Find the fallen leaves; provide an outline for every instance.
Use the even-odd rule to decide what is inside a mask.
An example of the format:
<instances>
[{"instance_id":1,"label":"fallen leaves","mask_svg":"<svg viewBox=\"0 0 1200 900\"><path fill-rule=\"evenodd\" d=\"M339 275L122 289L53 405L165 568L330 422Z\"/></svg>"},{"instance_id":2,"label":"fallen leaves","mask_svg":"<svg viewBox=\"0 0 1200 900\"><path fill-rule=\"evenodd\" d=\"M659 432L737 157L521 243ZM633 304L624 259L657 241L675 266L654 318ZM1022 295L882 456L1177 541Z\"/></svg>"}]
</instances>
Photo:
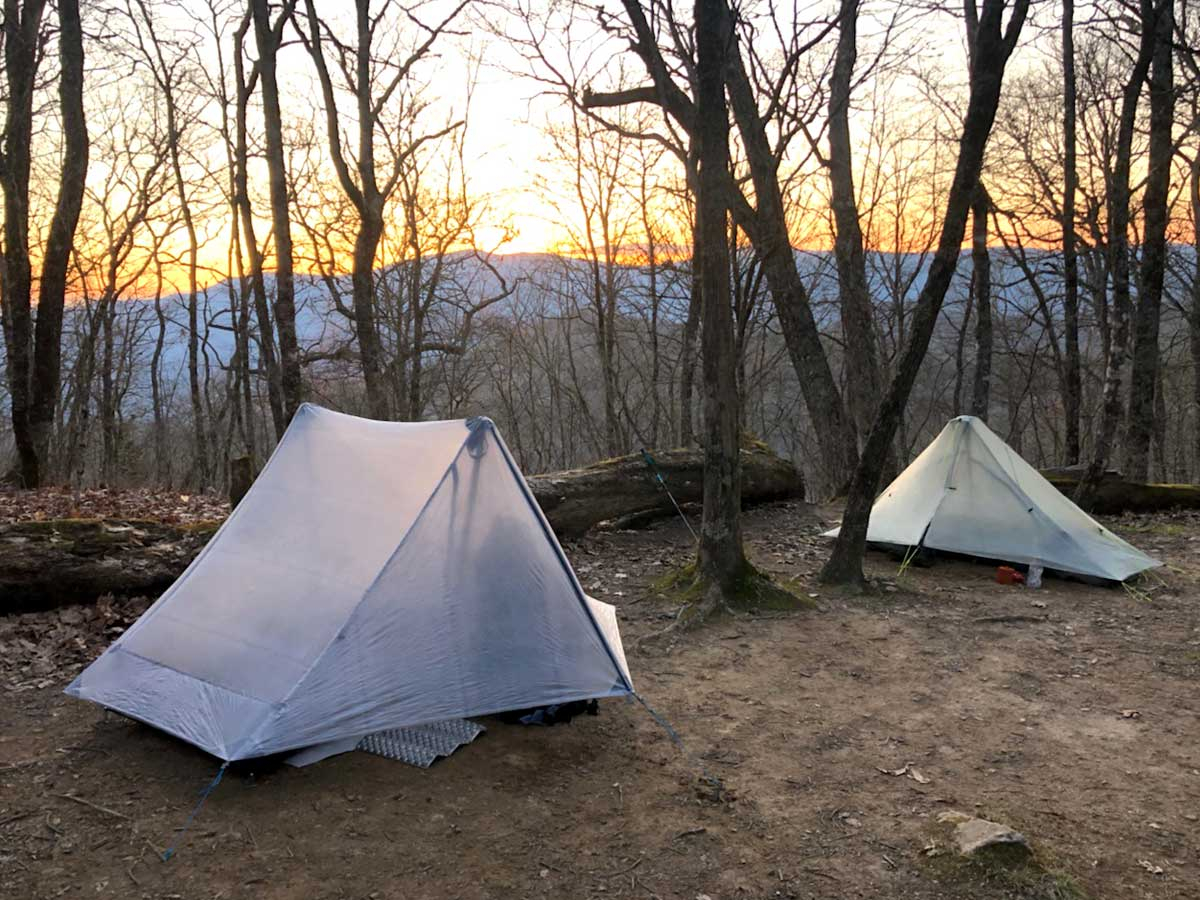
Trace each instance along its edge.
<instances>
[{"instance_id":1,"label":"fallen leaves","mask_svg":"<svg viewBox=\"0 0 1200 900\"><path fill-rule=\"evenodd\" d=\"M187 524L224 519L229 514L226 498L203 494L183 494L173 491L146 489L93 489L76 492L58 486L34 490L0 490L0 524L68 518L83 519L147 519L170 524Z\"/></svg>"},{"instance_id":2,"label":"fallen leaves","mask_svg":"<svg viewBox=\"0 0 1200 900\"><path fill-rule=\"evenodd\" d=\"M150 602L149 598L118 599L107 595L90 606L68 606L57 610L19 614L0 618L0 689L14 693L57 686L62 687L141 615Z\"/></svg>"}]
</instances>

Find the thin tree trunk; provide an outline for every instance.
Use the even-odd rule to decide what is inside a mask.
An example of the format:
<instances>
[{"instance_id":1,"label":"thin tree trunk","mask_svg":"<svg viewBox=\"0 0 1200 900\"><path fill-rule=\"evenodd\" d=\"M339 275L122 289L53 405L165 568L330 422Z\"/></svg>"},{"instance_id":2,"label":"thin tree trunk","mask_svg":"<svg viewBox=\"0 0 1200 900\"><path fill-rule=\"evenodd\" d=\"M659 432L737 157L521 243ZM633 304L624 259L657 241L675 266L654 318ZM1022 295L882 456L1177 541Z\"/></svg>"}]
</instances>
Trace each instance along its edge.
<instances>
[{"instance_id":1,"label":"thin tree trunk","mask_svg":"<svg viewBox=\"0 0 1200 900\"><path fill-rule=\"evenodd\" d=\"M964 396L966 376L965 367L965 350L966 340L972 316L972 304L969 299L964 308L963 318L957 331L955 346L955 375L953 412L955 416L962 415L965 409L965 400Z\"/></svg>"},{"instance_id":2,"label":"thin tree trunk","mask_svg":"<svg viewBox=\"0 0 1200 900\"><path fill-rule=\"evenodd\" d=\"M370 417L382 420L389 419L387 388L382 365L382 350L376 322L374 288L374 265L378 246L384 228L381 211L378 215L364 210L354 246L352 280L353 308L357 337Z\"/></svg>"},{"instance_id":3,"label":"thin tree trunk","mask_svg":"<svg viewBox=\"0 0 1200 900\"><path fill-rule=\"evenodd\" d=\"M263 257L255 234L254 217L248 191L248 167L247 108L253 85L248 82L244 72L243 49L244 34L250 23L247 17L234 35L234 60L237 94L235 121L234 178L234 206L240 219L243 242L249 255L251 286L259 334L259 359L266 378L268 398L276 441L280 440L287 426L283 397L282 378L275 351L274 329L266 292Z\"/></svg>"},{"instance_id":4,"label":"thin tree trunk","mask_svg":"<svg viewBox=\"0 0 1200 900\"><path fill-rule=\"evenodd\" d=\"M155 476L156 484L160 487L170 487L170 463L167 451L166 418L162 393L161 361L164 349L166 333L166 317L162 306L163 264L161 256L156 255L156 286L154 300L154 308L157 325L155 344L150 363L154 444Z\"/></svg>"},{"instance_id":5,"label":"thin tree trunk","mask_svg":"<svg viewBox=\"0 0 1200 900\"><path fill-rule=\"evenodd\" d=\"M1190 199L1193 233L1193 267L1190 314L1188 318L1189 330L1189 347L1192 364L1193 455L1192 468L1192 479L1200 482L1200 153L1193 158L1190 170Z\"/></svg>"},{"instance_id":6,"label":"thin tree trunk","mask_svg":"<svg viewBox=\"0 0 1200 900\"><path fill-rule=\"evenodd\" d=\"M927 349L958 261L972 198L977 188L985 149L999 101L1005 66L1019 36L1028 10L1029 0L1016 0L1007 29L1001 29L1005 0L985 0L976 26L970 29L973 63L970 76L970 94L960 142L960 149L938 246L912 316L910 339L899 360L851 484L842 525L832 553L820 577L827 583L862 584L862 561L870 515L887 454Z\"/></svg>"},{"instance_id":7,"label":"thin tree trunk","mask_svg":"<svg viewBox=\"0 0 1200 900\"><path fill-rule=\"evenodd\" d=\"M1108 191L1108 267L1112 280L1112 300L1110 318L1110 344L1105 374L1101 420L1093 442L1092 457L1074 495L1075 502L1086 510L1091 506L1101 477L1107 465L1121 417L1121 383L1129 336L1130 276L1128 231L1130 215L1130 175L1133 137L1139 98L1154 51L1157 13L1152 0L1140 0L1142 32L1138 54L1123 92L1114 165ZM1173 0L1159 0L1164 4Z\"/></svg>"},{"instance_id":8,"label":"thin tree trunk","mask_svg":"<svg viewBox=\"0 0 1200 900\"><path fill-rule=\"evenodd\" d=\"M989 195L981 183L977 189L972 200L972 257L973 267L971 288L976 316L976 348L971 410L971 414L987 423L989 417L993 339L990 255L988 245L988 227Z\"/></svg>"},{"instance_id":9,"label":"thin tree trunk","mask_svg":"<svg viewBox=\"0 0 1200 900\"><path fill-rule=\"evenodd\" d=\"M1144 227L1136 317L1133 333L1133 355L1130 378L1129 425L1126 441L1126 475L1132 481L1148 481L1150 471L1151 442L1155 431L1155 398L1159 364L1159 331L1167 248L1166 233L1169 216L1169 196L1173 147L1174 88L1173 81L1173 4L1168 0L1157 15L1155 44L1149 80L1150 122L1148 171L1143 199Z\"/></svg>"},{"instance_id":10,"label":"thin tree trunk","mask_svg":"<svg viewBox=\"0 0 1200 900\"><path fill-rule=\"evenodd\" d=\"M846 411L824 349L808 295L798 271L779 182L778 162L770 147L764 123L757 110L753 88L738 51L727 53L727 71L729 100L748 161L757 203L757 215L752 219L735 211L735 220L751 240L762 261L763 269L780 321L780 327L812 421L825 468L834 485L839 489L858 463L857 437L852 418ZM726 15L732 18L726 1Z\"/></svg>"},{"instance_id":11,"label":"thin tree trunk","mask_svg":"<svg viewBox=\"0 0 1200 900\"><path fill-rule=\"evenodd\" d=\"M699 271L705 419L704 497L698 563L699 575L717 587L723 599L733 599L746 568L740 520L741 474L739 451L739 421L729 280L730 265L724 183L729 166L728 145L729 122L726 108L723 73L729 38L725 0L695 0L695 16L698 61L697 82L697 135L699 166L696 239L694 261Z\"/></svg>"},{"instance_id":12,"label":"thin tree trunk","mask_svg":"<svg viewBox=\"0 0 1200 900\"><path fill-rule=\"evenodd\" d=\"M874 313L867 280L864 249L853 175L849 112L852 78L857 55L856 28L860 0L841 0L838 44L830 84L829 126L831 206L835 222L834 252L838 275L842 324L845 340L847 390L846 399L859 440L864 439L875 416L876 406L882 394L883 380L874 328Z\"/></svg>"},{"instance_id":13,"label":"thin tree trunk","mask_svg":"<svg viewBox=\"0 0 1200 900\"><path fill-rule=\"evenodd\" d=\"M1079 272L1076 246L1075 203L1078 186L1076 132L1077 108L1074 41L1074 0L1063 0L1062 17L1063 92L1064 100L1063 126L1064 142L1064 196L1062 208L1062 219L1064 270L1064 326L1065 364L1063 400L1066 421L1065 462L1070 465L1078 464L1081 456L1080 425L1082 401L1082 386L1079 335Z\"/></svg>"},{"instance_id":14,"label":"thin tree trunk","mask_svg":"<svg viewBox=\"0 0 1200 900\"><path fill-rule=\"evenodd\" d=\"M302 401L303 385L296 326L295 292L293 268L293 247L291 234L279 91L276 72L276 56L281 36L282 25L290 16L295 0L286 3L277 28L272 28L267 0L251 0L259 59L259 73L263 102L264 130L276 259L275 326L278 332L280 357L281 383L285 425L290 422Z\"/></svg>"},{"instance_id":15,"label":"thin tree trunk","mask_svg":"<svg viewBox=\"0 0 1200 900\"><path fill-rule=\"evenodd\" d=\"M116 487L117 454L116 397L114 374L114 329L116 310L115 297L106 294L101 309L102 362L101 367L101 414L102 458L101 463L102 481L105 487Z\"/></svg>"},{"instance_id":16,"label":"thin tree trunk","mask_svg":"<svg viewBox=\"0 0 1200 900\"><path fill-rule=\"evenodd\" d=\"M58 0L60 66L61 70L59 88L63 141L59 194L42 262L35 336L29 425L40 468L35 483L44 479L48 473L50 440L61 386L61 346L67 275L75 232L83 202L88 161L88 138L83 100L84 54L78 0Z\"/></svg>"},{"instance_id":17,"label":"thin tree trunk","mask_svg":"<svg viewBox=\"0 0 1200 900\"><path fill-rule=\"evenodd\" d=\"M680 384L679 388L680 418L679 444L683 447L689 447L695 442L693 419L693 404L696 357L695 349L700 316L700 302L698 280L698 275L693 266L692 283L689 299L689 307L683 330L680 363ZM693 233L693 246L697 240Z\"/></svg>"},{"instance_id":18,"label":"thin tree trunk","mask_svg":"<svg viewBox=\"0 0 1200 900\"><path fill-rule=\"evenodd\" d=\"M32 314L32 275L29 246L29 193L34 89L36 85L41 23L45 0L27 0L24 6L17 0L4 0L4 50L7 81L7 107L4 128L4 163L2 175L4 202L4 265L2 275L3 324L6 343L13 434L18 456L17 479L28 488L39 484L38 454L31 428L33 319Z\"/></svg>"},{"instance_id":19,"label":"thin tree trunk","mask_svg":"<svg viewBox=\"0 0 1200 900\"><path fill-rule=\"evenodd\" d=\"M422 389L422 354L420 350L425 339L425 311L418 292L414 297L412 312L412 349L410 357L410 373L408 387L408 407L407 418L411 421L420 421L423 406Z\"/></svg>"},{"instance_id":20,"label":"thin tree trunk","mask_svg":"<svg viewBox=\"0 0 1200 900\"><path fill-rule=\"evenodd\" d=\"M137 0L152 44L146 53L154 53L149 61L154 68L156 80L165 104L168 152L181 216L187 240L187 260L188 378L192 417L194 464L193 475L200 487L207 487L210 479L208 446L209 440L203 389L200 378L199 267L199 238L188 191L188 182L184 175L182 150L183 128L180 123L176 91L176 71L164 56L152 15L145 0Z\"/></svg>"}]
</instances>

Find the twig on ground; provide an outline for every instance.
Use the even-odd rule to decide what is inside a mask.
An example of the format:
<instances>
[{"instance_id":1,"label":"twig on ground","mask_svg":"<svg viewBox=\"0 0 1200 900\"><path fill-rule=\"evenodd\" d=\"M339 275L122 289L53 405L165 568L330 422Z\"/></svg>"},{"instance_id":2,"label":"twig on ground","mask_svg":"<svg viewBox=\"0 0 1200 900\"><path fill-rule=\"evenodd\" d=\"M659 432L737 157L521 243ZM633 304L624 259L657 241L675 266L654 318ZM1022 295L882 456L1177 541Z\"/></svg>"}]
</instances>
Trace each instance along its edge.
<instances>
[{"instance_id":1,"label":"twig on ground","mask_svg":"<svg viewBox=\"0 0 1200 900\"><path fill-rule=\"evenodd\" d=\"M617 871L609 873L597 873L595 877L607 879L623 875L633 871L635 869L643 863L645 857L639 857L632 865Z\"/></svg>"},{"instance_id":2,"label":"twig on ground","mask_svg":"<svg viewBox=\"0 0 1200 900\"><path fill-rule=\"evenodd\" d=\"M55 796L72 801L91 808L106 814L129 821L130 817L122 813L97 804L72 794L61 793L63 794L55 794Z\"/></svg>"},{"instance_id":3,"label":"twig on ground","mask_svg":"<svg viewBox=\"0 0 1200 900\"><path fill-rule=\"evenodd\" d=\"M810 867L802 867L803 871L810 874L836 881L839 880L836 876L818 869Z\"/></svg>"},{"instance_id":4,"label":"twig on ground","mask_svg":"<svg viewBox=\"0 0 1200 900\"><path fill-rule=\"evenodd\" d=\"M0 827L27 818L36 814L39 810L32 810L25 812L16 814L0 820Z\"/></svg>"}]
</instances>

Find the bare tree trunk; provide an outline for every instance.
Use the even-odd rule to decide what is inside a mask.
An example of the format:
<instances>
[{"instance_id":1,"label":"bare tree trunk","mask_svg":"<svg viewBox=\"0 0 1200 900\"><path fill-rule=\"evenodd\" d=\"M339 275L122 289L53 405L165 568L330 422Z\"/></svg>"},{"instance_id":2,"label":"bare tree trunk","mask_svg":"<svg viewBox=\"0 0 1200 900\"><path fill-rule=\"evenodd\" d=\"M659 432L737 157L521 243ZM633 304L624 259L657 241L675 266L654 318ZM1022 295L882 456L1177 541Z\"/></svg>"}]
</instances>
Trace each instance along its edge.
<instances>
[{"instance_id":1,"label":"bare tree trunk","mask_svg":"<svg viewBox=\"0 0 1200 900\"><path fill-rule=\"evenodd\" d=\"M1192 479L1200 482L1200 153L1193 158L1190 169L1190 199L1193 233L1193 264L1191 302L1188 319L1189 331L1189 346L1192 365L1193 449Z\"/></svg>"},{"instance_id":2,"label":"bare tree trunk","mask_svg":"<svg viewBox=\"0 0 1200 900\"><path fill-rule=\"evenodd\" d=\"M170 486L170 463L167 451L166 418L162 393L161 361L164 349L166 333L166 317L162 307L163 267L161 256L156 256L156 287L154 299L154 308L157 325L156 337L150 364L154 443L155 481L160 488Z\"/></svg>"},{"instance_id":3,"label":"bare tree trunk","mask_svg":"<svg viewBox=\"0 0 1200 900\"><path fill-rule=\"evenodd\" d=\"M275 245L276 269L275 324L279 340L282 395L285 425L290 422L302 401L303 392L301 367L296 329L295 293L293 267L293 247L291 234L279 91L276 72L276 55L281 39L283 25L290 16L296 0L286 1L278 25L272 28L267 0L250 0L259 55L259 73L262 91L266 156L269 177L272 219Z\"/></svg>"},{"instance_id":4,"label":"bare tree trunk","mask_svg":"<svg viewBox=\"0 0 1200 900\"><path fill-rule=\"evenodd\" d=\"M354 175L343 148L341 125L333 80L324 54L325 29L316 12L314 0L304 0L308 29L298 29L317 70L324 102L329 156L343 192L355 209L359 220L354 242L352 278L353 314L370 415L380 420L391 417L383 347L378 330L375 307L374 265L385 225L384 210L405 165L421 144L441 137L462 126L462 121L454 122L435 132L410 139L406 145L397 146L394 135L387 140L390 157L385 166L376 165L375 138L383 105L466 5L465 1L451 11L439 24L431 26L416 22L422 28L422 40L407 59L395 61L391 82L382 87L378 101L373 95L373 38L383 13L372 14L368 0L355 0L356 43L353 49L338 43L339 69L352 85L356 109L357 153L353 161ZM407 18L413 19L413 12L406 11Z\"/></svg>"},{"instance_id":5,"label":"bare tree trunk","mask_svg":"<svg viewBox=\"0 0 1200 900\"><path fill-rule=\"evenodd\" d=\"M693 420L693 402L696 361L696 337L699 326L700 310L699 288L697 282L698 275L693 269L688 311L683 330L680 363L680 384L679 388L680 418L679 444L683 447L691 446L695 439ZM693 246L696 242L696 236L693 232Z\"/></svg>"},{"instance_id":6,"label":"bare tree trunk","mask_svg":"<svg viewBox=\"0 0 1200 900\"><path fill-rule=\"evenodd\" d=\"M1074 0L1063 0L1062 17L1063 90L1064 102L1063 124L1064 146L1064 197L1062 207L1063 256L1064 260L1064 341L1065 345L1064 412L1066 420L1066 464L1074 465L1080 461L1080 424L1082 401L1082 387L1079 339L1079 272L1076 246L1075 203L1078 186L1076 132L1077 108L1074 41Z\"/></svg>"},{"instance_id":7,"label":"bare tree trunk","mask_svg":"<svg viewBox=\"0 0 1200 900\"><path fill-rule=\"evenodd\" d=\"M940 239L912 317L910 339L899 360L851 483L841 530L820 578L827 583L862 584L862 561L870 515L885 460L931 338L958 261L971 201L977 188L985 149L998 105L1006 64L1019 36L1028 10L1029 0L1016 0L1007 28L1001 28L1005 0L985 0L976 26L970 29L973 63L970 76L970 95L961 135L959 154L943 220Z\"/></svg>"},{"instance_id":8,"label":"bare tree trunk","mask_svg":"<svg viewBox=\"0 0 1200 900\"><path fill-rule=\"evenodd\" d=\"M206 419L199 374L200 354L198 265L199 241L183 176L178 145L179 136L173 124L168 126L171 131L172 162L188 240L188 283L187 306L188 328L188 374L193 426L195 473L199 486L207 488L209 479L209 468ZM170 113L167 118L174 119Z\"/></svg>"},{"instance_id":9,"label":"bare tree trunk","mask_svg":"<svg viewBox=\"0 0 1200 900\"><path fill-rule=\"evenodd\" d=\"M962 320L957 330L955 345L955 378L953 398L953 410L955 416L964 414L965 404L964 394L966 377L965 368L965 350L967 335L970 326L972 310L972 304L969 298L964 307Z\"/></svg>"},{"instance_id":10,"label":"bare tree trunk","mask_svg":"<svg viewBox=\"0 0 1200 900\"><path fill-rule=\"evenodd\" d=\"M153 14L146 0L136 0L149 42L143 50L165 104L168 155L187 241L187 263L188 373L194 449L194 476L201 487L207 487L210 477L208 445L209 437L203 389L200 378L199 265L199 236L194 217L186 178L183 169L183 150L184 126L180 121L177 91L180 77L177 63L166 57Z\"/></svg>"},{"instance_id":11,"label":"bare tree trunk","mask_svg":"<svg viewBox=\"0 0 1200 900\"><path fill-rule=\"evenodd\" d=\"M1159 330L1167 247L1166 232L1169 218L1171 166L1174 151L1172 129L1174 115L1173 42L1174 23L1173 4L1166 1L1157 16L1155 43L1149 78L1150 126L1148 171L1143 199L1144 229L1130 381L1129 426L1126 441L1126 475L1132 481L1148 481L1150 470L1151 443L1155 430L1155 398L1159 364Z\"/></svg>"},{"instance_id":12,"label":"bare tree trunk","mask_svg":"<svg viewBox=\"0 0 1200 900\"><path fill-rule=\"evenodd\" d=\"M1110 345L1105 374L1101 420L1093 442L1092 457L1074 495L1075 502L1086 510L1092 503L1101 477L1107 465L1121 417L1121 374L1127 351L1129 327L1130 275L1128 230L1130 215L1130 175L1133 139L1139 98L1154 51L1157 13L1153 0L1140 0L1142 30L1138 54L1123 92L1114 164L1108 192L1108 267L1112 280L1112 300L1110 316ZM1159 0L1161 6L1173 0Z\"/></svg>"},{"instance_id":13,"label":"bare tree trunk","mask_svg":"<svg viewBox=\"0 0 1200 900\"><path fill-rule=\"evenodd\" d=\"M991 198L981 183L975 192L972 202L972 257L973 267L971 289L976 315L976 348L971 413L987 423L989 415L993 340L990 255L988 245L988 227L987 220Z\"/></svg>"},{"instance_id":14,"label":"bare tree trunk","mask_svg":"<svg viewBox=\"0 0 1200 900\"><path fill-rule=\"evenodd\" d=\"M101 471L104 487L115 487L117 480L117 428L116 395L114 375L114 327L116 311L116 298L107 294L103 299L101 309L101 328L102 348L100 417L101 423L102 451Z\"/></svg>"},{"instance_id":15,"label":"bare tree trunk","mask_svg":"<svg viewBox=\"0 0 1200 900\"><path fill-rule=\"evenodd\" d=\"M738 50L732 24L734 16L726 0L723 12L731 46L725 57L729 102L749 167L756 207L752 207L729 173L725 173L726 204L737 226L749 237L760 257L788 351L814 425L824 467L835 484L841 484L857 462L857 439L852 419L846 411L821 340L809 297L797 269L779 178L779 160L768 136L768 121L760 112L753 82ZM621 0L636 37L632 48L645 65L653 86L605 93L583 92L582 105L589 109L648 102L658 104L695 143L702 123L685 91L675 82L658 46L656 32L640 0Z\"/></svg>"},{"instance_id":16,"label":"bare tree trunk","mask_svg":"<svg viewBox=\"0 0 1200 900\"><path fill-rule=\"evenodd\" d=\"M247 109L253 85L244 73L243 46L245 32L249 25L249 18L245 18L234 36L234 62L237 91L235 121L234 176L233 202L240 220L243 242L249 255L252 293L259 334L259 359L266 378L268 398L276 440L281 439L288 422L285 412L280 368L276 359L273 323L266 292L262 253L255 234L254 217L248 191L248 166Z\"/></svg>"},{"instance_id":17,"label":"bare tree trunk","mask_svg":"<svg viewBox=\"0 0 1200 900\"><path fill-rule=\"evenodd\" d=\"M382 213L368 210L362 216L354 247L352 279L353 311L370 416L382 420L389 418L388 392L383 370L382 351L375 315L374 274L375 258L384 227Z\"/></svg>"},{"instance_id":18,"label":"bare tree trunk","mask_svg":"<svg viewBox=\"0 0 1200 900\"><path fill-rule=\"evenodd\" d=\"M778 162L767 138L764 121L758 113L753 88L738 51L727 53L727 75L730 104L747 157L757 202L757 215L751 220L745 212L734 211L735 221L752 240L763 264L764 273L775 304L784 338L814 425L824 464L833 483L840 487L858 462L858 445L852 416L848 415L828 361L808 296L798 272L779 181Z\"/></svg>"},{"instance_id":19,"label":"bare tree trunk","mask_svg":"<svg viewBox=\"0 0 1200 900\"><path fill-rule=\"evenodd\" d=\"M83 201L88 160L88 137L83 102L84 54L78 0L58 0L60 66L61 70L59 88L63 142L59 194L42 261L32 377L32 399L29 416L30 430L39 463L38 482L48 475L50 439L61 386L61 346L67 275L75 232Z\"/></svg>"},{"instance_id":20,"label":"bare tree trunk","mask_svg":"<svg viewBox=\"0 0 1200 900\"><path fill-rule=\"evenodd\" d=\"M869 430L883 389L883 380L874 328L874 313L868 285L862 235L853 175L849 112L851 88L857 54L856 27L860 0L841 0L838 45L830 84L829 125L831 205L835 222L835 257L838 275L842 324L845 340L847 389L846 400L859 440L863 439Z\"/></svg>"},{"instance_id":21,"label":"bare tree trunk","mask_svg":"<svg viewBox=\"0 0 1200 900\"><path fill-rule=\"evenodd\" d=\"M746 568L740 520L741 474L739 452L739 421L729 280L730 265L724 183L729 166L728 143L729 126L723 76L729 39L725 0L695 0L695 15L697 50L697 137L699 164L696 240L693 259L699 271L705 419L704 497L698 563L699 576L715 585L724 600L732 600Z\"/></svg>"},{"instance_id":22,"label":"bare tree trunk","mask_svg":"<svg viewBox=\"0 0 1200 900\"><path fill-rule=\"evenodd\" d=\"M2 301L13 434L18 456L17 477L25 487L37 487L40 475L37 450L31 428L33 319L32 314L32 274L29 246L29 194L34 91L36 86L41 22L46 0L5 0L3 24L7 98L2 186L4 198L4 256Z\"/></svg>"}]
</instances>

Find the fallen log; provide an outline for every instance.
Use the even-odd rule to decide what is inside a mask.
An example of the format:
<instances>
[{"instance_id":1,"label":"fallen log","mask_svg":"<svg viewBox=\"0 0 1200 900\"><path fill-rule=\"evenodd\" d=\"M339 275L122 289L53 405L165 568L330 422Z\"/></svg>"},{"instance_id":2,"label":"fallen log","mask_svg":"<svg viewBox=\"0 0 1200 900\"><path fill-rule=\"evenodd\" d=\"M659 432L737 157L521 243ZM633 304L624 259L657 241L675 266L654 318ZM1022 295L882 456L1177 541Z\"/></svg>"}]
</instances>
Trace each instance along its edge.
<instances>
[{"instance_id":1,"label":"fallen log","mask_svg":"<svg viewBox=\"0 0 1200 900\"><path fill-rule=\"evenodd\" d=\"M635 525L676 513L664 489L658 485L650 468L638 453L602 461L582 468L528 478L530 488L560 539L576 538L601 522L616 521ZM805 499L804 478L792 463L779 457L763 445L755 444L741 451L743 468L742 500L745 505L789 499ZM654 453L654 460L670 492L679 504L698 503L702 498L702 452L697 450L679 449Z\"/></svg>"},{"instance_id":2,"label":"fallen log","mask_svg":"<svg viewBox=\"0 0 1200 900\"><path fill-rule=\"evenodd\" d=\"M217 521L183 526L151 521L88 519L49 519L0 525L0 614L92 602L106 593L122 596L157 595L167 588L199 552L221 523ZM639 455L629 455L573 470L529 477L530 488L560 539L575 538L603 521L641 522L674 514L674 507ZM804 497L804 481L794 466L759 444L742 451L744 468L743 500L748 504ZM654 457L668 486L681 505L700 501L702 454L695 450L673 450Z\"/></svg>"},{"instance_id":3,"label":"fallen log","mask_svg":"<svg viewBox=\"0 0 1200 900\"><path fill-rule=\"evenodd\" d=\"M1104 475L1098 487L1090 513L1108 515L1130 512L1158 512L1173 509L1200 509L1200 485L1188 484L1137 483L1124 480L1119 473L1108 472ZM1042 475L1061 492L1069 498L1073 497L1079 482L1079 474L1063 470L1043 470Z\"/></svg>"},{"instance_id":4,"label":"fallen log","mask_svg":"<svg viewBox=\"0 0 1200 900\"><path fill-rule=\"evenodd\" d=\"M0 614L94 601L104 594L153 596L164 591L187 566L219 526L217 522L184 526L137 520L55 519L0 525Z\"/></svg>"}]
</instances>

